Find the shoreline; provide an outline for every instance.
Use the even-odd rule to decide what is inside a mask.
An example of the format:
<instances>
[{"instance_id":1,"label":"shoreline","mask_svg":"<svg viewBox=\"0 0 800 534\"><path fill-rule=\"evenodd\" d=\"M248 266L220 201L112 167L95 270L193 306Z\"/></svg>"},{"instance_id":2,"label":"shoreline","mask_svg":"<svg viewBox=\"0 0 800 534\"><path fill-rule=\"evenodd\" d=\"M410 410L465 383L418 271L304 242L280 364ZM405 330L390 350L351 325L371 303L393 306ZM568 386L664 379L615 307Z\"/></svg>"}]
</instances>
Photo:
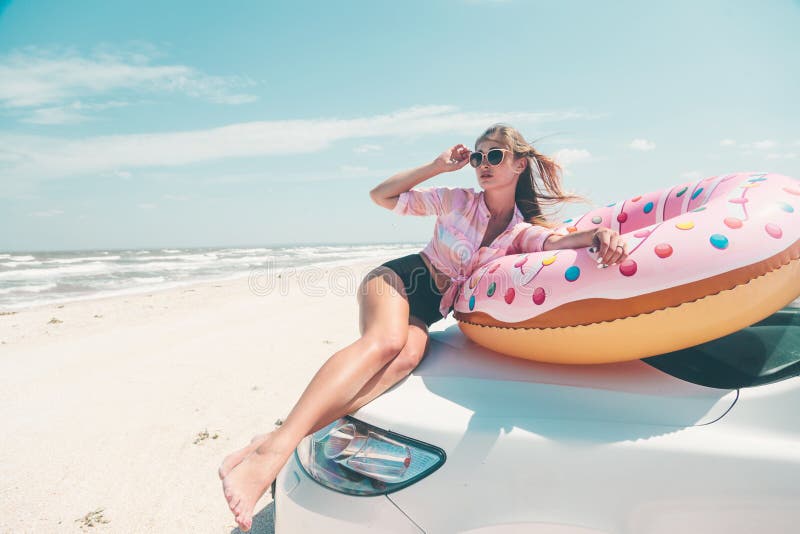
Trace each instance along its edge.
<instances>
[{"instance_id":1,"label":"shoreline","mask_svg":"<svg viewBox=\"0 0 800 534\"><path fill-rule=\"evenodd\" d=\"M306 247L301 245L272 250L268 249L203 248L178 250L165 249L146 256L138 254L149 250L135 251L127 256L107 251L89 251L101 255L85 257L74 252L43 252L41 257L24 256L25 261L9 258L4 262L0 260L0 313L19 311L37 307L111 297L148 293L191 286L200 283L221 283L249 276L255 271L269 270L279 272L308 269L324 269L398 256L423 249L424 245L402 243L398 244L355 245L349 250L334 250L337 246ZM152 270L142 269L152 265Z\"/></svg>"},{"instance_id":2,"label":"shoreline","mask_svg":"<svg viewBox=\"0 0 800 534\"><path fill-rule=\"evenodd\" d=\"M203 294L204 298L229 291L242 295L244 291L249 291L253 297L264 297L275 292L287 297L290 285L298 285L298 289L313 296L321 296L320 292L350 292L354 297L358 282L372 269L394 256L385 256L372 259L338 260L329 263L280 268L271 272L267 269L255 268L248 272L220 278L187 281L160 288L130 288L107 294L90 295L25 306L0 309L0 345L10 345L19 339L19 333L49 336L58 331L53 327L63 325L69 320L75 325L74 319L79 318L78 323L87 326L95 321L87 321L86 313L92 309L91 319L102 319L107 316L103 312L116 307L119 303L142 307L157 315L159 306L169 307L163 304L153 304L163 300L184 304L197 304L196 299L188 299L187 293ZM53 326L38 330L33 329L33 323ZM323 279L329 280L326 287L320 287ZM11 319L23 320L9 325ZM330 275L339 276L331 282Z\"/></svg>"}]
</instances>

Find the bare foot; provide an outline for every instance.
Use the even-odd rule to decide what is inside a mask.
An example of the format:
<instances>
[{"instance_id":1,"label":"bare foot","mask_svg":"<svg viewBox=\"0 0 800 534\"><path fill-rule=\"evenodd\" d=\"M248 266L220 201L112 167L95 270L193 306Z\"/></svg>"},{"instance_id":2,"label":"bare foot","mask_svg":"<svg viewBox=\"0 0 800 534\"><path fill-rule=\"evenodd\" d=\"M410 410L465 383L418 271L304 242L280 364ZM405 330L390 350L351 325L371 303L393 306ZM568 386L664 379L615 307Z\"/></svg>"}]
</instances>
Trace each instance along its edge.
<instances>
[{"instance_id":1,"label":"bare foot","mask_svg":"<svg viewBox=\"0 0 800 534\"><path fill-rule=\"evenodd\" d=\"M246 532L251 528L253 512L257 502L276 478L279 472L291 454L293 448L279 446L275 435L277 431L273 431L252 453L248 455L225 476L222 482L225 497L240 529Z\"/></svg>"},{"instance_id":2,"label":"bare foot","mask_svg":"<svg viewBox=\"0 0 800 534\"><path fill-rule=\"evenodd\" d=\"M255 435L251 440L250 444L226 456L218 469L218 475L221 480L225 478L231 470L243 460L247 456L254 451L262 443L266 440L270 433Z\"/></svg>"}]
</instances>

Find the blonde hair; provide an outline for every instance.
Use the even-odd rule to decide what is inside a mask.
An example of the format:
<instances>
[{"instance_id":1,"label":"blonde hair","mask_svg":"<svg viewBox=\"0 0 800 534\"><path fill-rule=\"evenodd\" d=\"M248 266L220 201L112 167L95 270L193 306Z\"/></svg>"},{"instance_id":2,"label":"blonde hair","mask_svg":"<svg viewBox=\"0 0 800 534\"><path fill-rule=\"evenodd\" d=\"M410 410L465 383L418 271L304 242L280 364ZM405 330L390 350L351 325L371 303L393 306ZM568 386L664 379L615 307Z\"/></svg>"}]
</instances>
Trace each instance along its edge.
<instances>
[{"instance_id":1,"label":"blonde hair","mask_svg":"<svg viewBox=\"0 0 800 534\"><path fill-rule=\"evenodd\" d=\"M562 169L553 159L540 153L513 127L503 124L495 124L487 129L476 141L476 148L481 141L492 140L501 143L513 152L515 158L526 158L528 162L524 171L520 174L517 184L515 195L515 201L526 222L543 226L552 227L556 225L549 222L541 206L551 208L563 202L586 201L582 197L563 191L561 184L561 177ZM533 169L534 165L542 186L535 180Z\"/></svg>"}]
</instances>

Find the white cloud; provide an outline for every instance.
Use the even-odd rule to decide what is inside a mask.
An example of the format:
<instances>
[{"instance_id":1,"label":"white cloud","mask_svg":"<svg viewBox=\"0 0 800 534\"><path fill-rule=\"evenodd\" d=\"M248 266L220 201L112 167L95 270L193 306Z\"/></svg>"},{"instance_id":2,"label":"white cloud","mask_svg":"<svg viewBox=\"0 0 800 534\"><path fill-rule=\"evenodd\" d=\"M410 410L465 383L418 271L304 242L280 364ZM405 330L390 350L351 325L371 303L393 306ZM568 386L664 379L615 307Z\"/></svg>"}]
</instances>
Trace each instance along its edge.
<instances>
[{"instance_id":1,"label":"white cloud","mask_svg":"<svg viewBox=\"0 0 800 534\"><path fill-rule=\"evenodd\" d=\"M383 147L381 145L373 144L363 144L353 149L354 152L359 153L377 152L383 150Z\"/></svg>"},{"instance_id":2,"label":"white cloud","mask_svg":"<svg viewBox=\"0 0 800 534\"><path fill-rule=\"evenodd\" d=\"M560 149L553 153L552 158L563 167L568 167L574 163L587 160L591 158L591 154L587 149L565 148L564 149Z\"/></svg>"},{"instance_id":3,"label":"white cloud","mask_svg":"<svg viewBox=\"0 0 800 534\"><path fill-rule=\"evenodd\" d=\"M752 143L752 147L758 150L768 150L773 148L777 146L776 142L772 140L762 140L764 141L759 141Z\"/></svg>"},{"instance_id":4,"label":"white cloud","mask_svg":"<svg viewBox=\"0 0 800 534\"><path fill-rule=\"evenodd\" d=\"M127 180L131 178L132 177L132 173L128 171L122 171L118 170L113 172L113 175L120 178Z\"/></svg>"},{"instance_id":5,"label":"white cloud","mask_svg":"<svg viewBox=\"0 0 800 534\"><path fill-rule=\"evenodd\" d=\"M22 155L0 147L0 166L4 163L8 164L11 163L18 163L23 159Z\"/></svg>"},{"instance_id":6,"label":"white cloud","mask_svg":"<svg viewBox=\"0 0 800 534\"><path fill-rule=\"evenodd\" d=\"M45 125L76 123L82 122L89 119L84 115L73 111L63 107L51 107L49 108L42 108L35 110L26 118L22 119L22 122Z\"/></svg>"},{"instance_id":7,"label":"white cloud","mask_svg":"<svg viewBox=\"0 0 800 534\"><path fill-rule=\"evenodd\" d=\"M736 141L734 140L728 139L724 139L720 141L719 145L722 146L734 146L736 145Z\"/></svg>"},{"instance_id":8,"label":"white cloud","mask_svg":"<svg viewBox=\"0 0 800 534\"><path fill-rule=\"evenodd\" d=\"M656 146L654 142L648 140L642 139L634 139L628 146L632 149L642 151L649 151L654 150Z\"/></svg>"},{"instance_id":9,"label":"white cloud","mask_svg":"<svg viewBox=\"0 0 800 534\"><path fill-rule=\"evenodd\" d=\"M574 112L516 112L494 113L463 112L452 106L419 106L387 114L348 119L330 118L239 123L211 129L179 132L103 136L80 139L6 134L0 133L0 148L17 156L12 161L0 160L0 184L4 178L42 180L78 174L113 172L119 169L133 169L145 167L174 166L230 158L307 153L321 151L337 141L391 136L410 137L426 134L452 133L471 137L494 122L507 122L522 127L574 119L590 119L596 116Z\"/></svg>"},{"instance_id":10,"label":"white cloud","mask_svg":"<svg viewBox=\"0 0 800 534\"><path fill-rule=\"evenodd\" d=\"M361 176L369 174L369 169L364 166L343 165L338 168L341 173L353 176Z\"/></svg>"},{"instance_id":11,"label":"white cloud","mask_svg":"<svg viewBox=\"0 0 800 534\"><path fill-rule=\"evenodd\" d=\"M136 205L141 209L149 210L154 209L158 206L157 205L153 203L140 203Z\"/></svg>"},{"instance_id":12,"label":"white cloud","mask_svg":"<svg viewBox=\"0 0 800 534\"><path fill-rule=\"evenodd\" d=\"M29 216L42 217L51 217L60 215L64 213L62 210L56 209L52 209L50 210L40 211L29 213Z\"/></svg>"},{"instance_id":13,"label":"white cloud","mask_svg":"<svg viewBox=\"0 0 800 534\"><path fill-rule=\"evenodd\" d=\"M770 153L766 155L766 158L771 160L782 159L794 159L798 157L796 153L785 152L787 153Z\"/></svg>"},{"instance_id":14,"label":"white cloud","mask_svg":"<svg viewBox=\"0 0 800 534\"><path fill-rule=\"evenodd\" d=\"M256 100L256 96L239 91L256 84L248 78L210 76L184 64L153 65L154 53L98 52L85 56L72 50L55 52L35 47L28 47L0 56L0 108L38 108L26 121L41 124L56 124L86 120L79 110L96 111L115 105L112 103L81 103L65 105L68 101L81 98L93 98L115 91L143 93L178 93L224 104L239 104Z\"/></svg>"},{"instance_id":15,"label":"white cloud","mask_svg":"<svg viewBox=\"0 0 800 534\"><path fill-rule=\"evenodd\" d=\"M128 106L127 102L114 101L99 103L86 103L79 101L75 101L67 105L41 108L33 110L29 116L21 120L23 122L46 125L76 123L82 122L92 119L86 112L93 111L101 111L107 109Z\"/></svg>"},{"instance_id":16,"label":"white cloud","mask_svg":"<svg viewBox=\"0 0 800 534\"><path fill-rule=\"evenodd\" d=\"M323 182L333 180L339 181L379 176L390 176L397 172L397 168L387 168L379 169L355 166L343 165L336 168L305 172L282 172L273 174L268 172L247 172L219 175L213 175L206 177L199 177L199 183L213 186L222 184L227 185L261 182L280 183L289 183L293 184ZM149 178L155 174L147 173Z\"/></svg>"}]
</instances>

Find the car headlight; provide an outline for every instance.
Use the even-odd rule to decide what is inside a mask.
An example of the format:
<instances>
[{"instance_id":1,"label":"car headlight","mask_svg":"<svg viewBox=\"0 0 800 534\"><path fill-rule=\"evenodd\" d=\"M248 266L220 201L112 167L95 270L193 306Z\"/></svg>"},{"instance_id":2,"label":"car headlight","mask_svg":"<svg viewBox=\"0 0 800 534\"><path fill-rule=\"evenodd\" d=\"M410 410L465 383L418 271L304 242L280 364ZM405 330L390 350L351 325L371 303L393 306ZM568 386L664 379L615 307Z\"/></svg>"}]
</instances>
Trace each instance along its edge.
<instances>
[{"instance_id":1,"label":"car headlight","mask_svg":"<svg viewBox=\"0 0 800 534\"><path fill-rule=\"evenodd\" d=\"M438 469L445 462L445 452L440 448L372 426L346 415L302 440L295 451L298 462L309 477L326 487L345 494L366 496L391 493L416 482Z\"/></svg>"}]
</instances>

